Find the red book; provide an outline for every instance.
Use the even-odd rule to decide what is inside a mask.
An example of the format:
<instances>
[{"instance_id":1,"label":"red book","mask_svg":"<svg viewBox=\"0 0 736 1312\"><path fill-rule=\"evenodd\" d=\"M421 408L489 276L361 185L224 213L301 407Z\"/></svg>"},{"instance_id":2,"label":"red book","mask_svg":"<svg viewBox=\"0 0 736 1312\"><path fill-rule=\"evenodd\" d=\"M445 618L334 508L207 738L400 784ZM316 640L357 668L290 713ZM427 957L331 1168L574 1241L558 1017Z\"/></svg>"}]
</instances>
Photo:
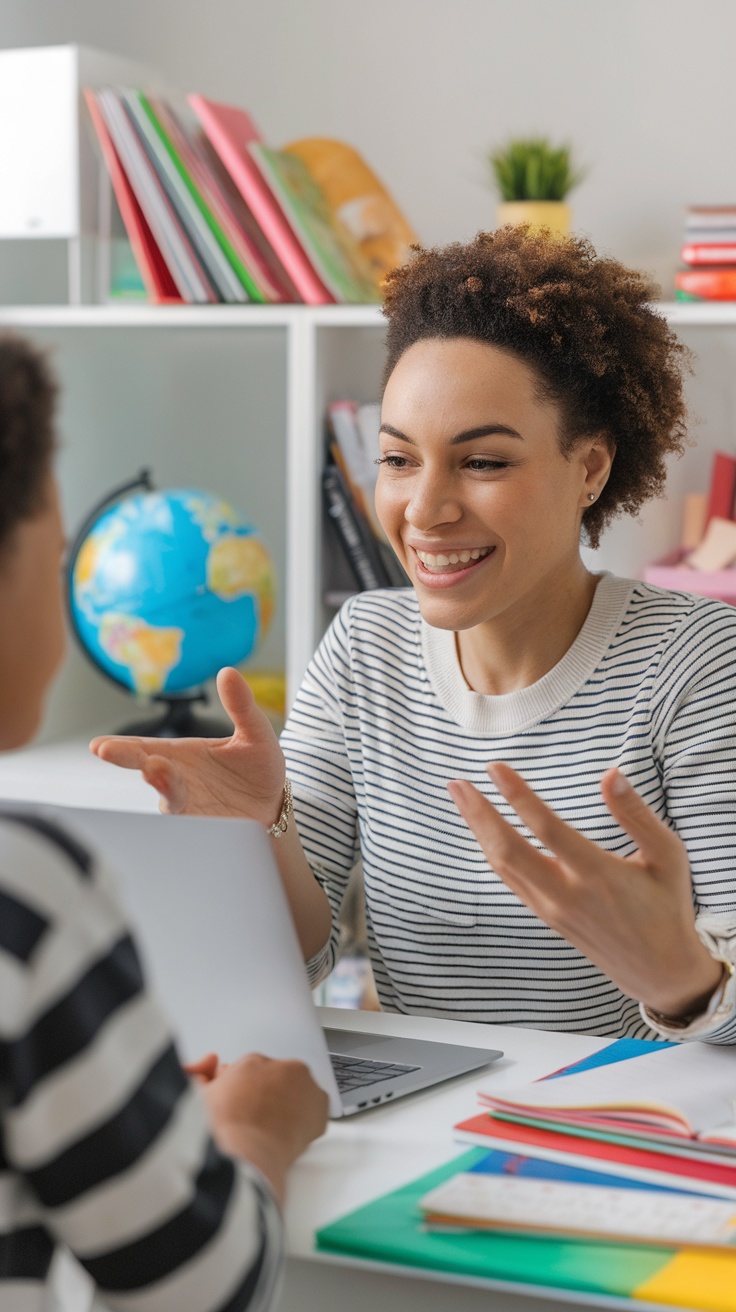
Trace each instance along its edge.
<instances>
[{"instance_id":1,"label":"red book","mask_svg":"<svg viewBox=\"0 0 736 1312\"><path fill-rule=\"evenodd\" d=\"M714 456L706 512L706 527L712 518L717 517L731 520L734 506L734 500L736 493L736 457L719 452Z\"/></svg>"},{"instance_id":2,"label":"red book","mask_svg":"<svg viewBox=\"0 0 736 1312\"><path fill-rule=\"evenodd\" d=\"M675 285L676 289L689 295L708 300L736 300L736 268L719 268L688 269L677 272L675 276Z\"/></svg>"},{"instance_id":3,"label":"red book","mask_svg":"<svg viewBox=\"0 0 736 1312\"><path fill-rule=\"evenodd\" d=\"M704 1192L711 1192L736 1200L736 1165L727 1165L718 1160L708 1160L624 1145L501 1120L483 1112L454 1126L457 1138L490 1147L514 1148L550 1160L588 1159L607 1162L612 1173L664 1184L662 1176L672 1177L668 1182L678 1181L680 1186Z\"/></svg>"},{"instance_id":4,"label":"red book","mask_svg":"<svg viewBox=\"0 0 736 1312\"><path fill-rule=\"evenodd\" d=\"M155 303L184 303L126 175L99 108L93 91L85 90L84 95L108 171L115 196L140 273L150 300Z\"/></svg>"},{"instance_id":5,"label":"red book","mask_svg":"<svg viewBox=\"0 0 736 1312\"><path fill-rule=\"evenodd\" d=\"M681 250L681 258L684 263L693 266L736 265L736 242L730 243L691 243L684 244Z\"/></svg>"}]
</instances>

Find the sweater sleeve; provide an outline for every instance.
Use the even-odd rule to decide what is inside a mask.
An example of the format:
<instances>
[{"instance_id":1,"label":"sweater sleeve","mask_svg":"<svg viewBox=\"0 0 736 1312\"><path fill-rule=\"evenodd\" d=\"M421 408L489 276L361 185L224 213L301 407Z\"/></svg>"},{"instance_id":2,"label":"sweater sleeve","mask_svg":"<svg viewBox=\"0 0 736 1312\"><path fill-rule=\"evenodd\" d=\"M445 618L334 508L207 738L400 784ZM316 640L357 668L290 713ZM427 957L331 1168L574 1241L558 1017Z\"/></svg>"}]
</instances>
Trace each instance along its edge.
<instances>
[{"instance_id":1,"label":"sweater sleeve","mask_svg":"<svg viewBox=\"0 0 736 1312\"><path fill-rule=\"evenodd\" d=\"M23 1243L42 1233L66 1244L89 1273L108 1309L135 1312L264 1312L271 1303L282 1262L282 1225L278 1208L261 1173L222 1154L212 1140L202 1094L182 1070L165 1017L147 990L135 945L109 880L72 842L48 836L26 819L0 825L0 887L6 932L0 945L1 1006L0 1062L3 1090L0 1167L20 1203L9 1229L22 1266Z\"/></svg>"},{"instance_id":2,"label":"sweater sleeve","mask_svg":"<svg viewBox=\"0 0 736 1312\"><path fill-rule=\"evenodd\" d=\"M332 910L332 930L327 944L306 965L313 988L332 971L336 960L339 935L338 918L350 875L359 855L356 798L348 746L351 722L355 730L358 722L352 708L349 632L353 602L352 598L342 609L327 632L307 670L283 732L281 742L293 788L295 818L301 842L313 873L324 889Z\"/></svg>"},{"instance_id":3,"label":"sweater sleeve","mask_svg":"<svg viewBox=\"0 0 736 1312\"><path fill-rule=\"evenodd\" d=\"M705 599L696 601L691 614L663 653L653 703L654 750L662 772L669 821L687 847L692 877L697 933L713 956L736 964L736 697L736 608ZM725 1044L736 1043L736 980L728 980L716 1007L683 1031L656 1026L666 1038L696 1039ZM653 1024L647 1013L643 1013L648 1024Z\"/></svg>"}]
</instances>

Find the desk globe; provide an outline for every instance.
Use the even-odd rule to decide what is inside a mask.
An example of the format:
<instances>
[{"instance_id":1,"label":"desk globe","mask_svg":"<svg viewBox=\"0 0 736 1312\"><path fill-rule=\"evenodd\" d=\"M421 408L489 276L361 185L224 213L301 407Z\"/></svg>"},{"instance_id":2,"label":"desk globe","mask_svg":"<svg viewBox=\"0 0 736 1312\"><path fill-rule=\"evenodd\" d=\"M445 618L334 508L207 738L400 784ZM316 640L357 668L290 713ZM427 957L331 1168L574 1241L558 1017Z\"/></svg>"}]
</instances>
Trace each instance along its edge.
<instances>
[{"instance_id":1,"label":"desk globe","mask_svg":"<svg viewBox=\"0 0 736 1312\"><path fill-rule=\"evenodd\" d=\"M194 714L193 703L207 701L203 686L224 666L242 664L255 650L272 620L275 595L275 574L271 559L255 528L234 507L209 492L193 489L154 490L147 470L136 479L115 490L91 511L72 546L67 569L67 598L72 627L84 653L98 670L132 694L166 704L166 712L158 721L129 725L120 732L168 737L229 735L233 731L225 722Z\"/></svg>"}]
</instances>

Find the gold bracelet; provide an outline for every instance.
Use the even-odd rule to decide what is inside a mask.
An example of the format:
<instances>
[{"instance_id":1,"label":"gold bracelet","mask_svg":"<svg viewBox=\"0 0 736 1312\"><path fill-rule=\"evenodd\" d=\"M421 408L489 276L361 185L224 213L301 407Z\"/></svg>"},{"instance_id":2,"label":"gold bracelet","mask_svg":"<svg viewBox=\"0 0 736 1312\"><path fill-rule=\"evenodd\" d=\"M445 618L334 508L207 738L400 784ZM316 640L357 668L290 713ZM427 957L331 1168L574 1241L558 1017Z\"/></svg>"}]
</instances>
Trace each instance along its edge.
<instances>
[{"instance_id":1,"label":"gold bracelet","mask_svg":"<svg viewBox=\"0 0 736 1312\"><path fill-rule=\"evenodd\" d=\"M284 782L284 794L282 807L279 815L277 821L268 828L268 834L273 838L277 839L283 836L287 829L289 820L293 810L293 803L292 786L290 781L287 777Z\"/></svg>"}]
</instances>

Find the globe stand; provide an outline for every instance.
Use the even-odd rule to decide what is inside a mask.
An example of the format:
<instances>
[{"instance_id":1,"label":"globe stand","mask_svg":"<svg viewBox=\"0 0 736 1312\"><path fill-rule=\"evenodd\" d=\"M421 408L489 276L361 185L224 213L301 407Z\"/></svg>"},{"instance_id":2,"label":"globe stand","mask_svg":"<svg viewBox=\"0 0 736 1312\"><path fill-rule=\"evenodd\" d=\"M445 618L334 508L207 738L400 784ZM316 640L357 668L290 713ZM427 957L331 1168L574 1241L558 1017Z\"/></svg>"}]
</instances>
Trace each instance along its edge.
<instances>
[{"instance_id":1,"label":"globe stand","mask_svg":"<svg viewBox=\"0 0 736 1312\"><path fill-rule=\"evenodd\" d=\"M157 719L135 722L118 730L118 734L128 736L138 736L174 739L189 737L214 738L223 738L232 736L232 725L215 716L196 714L193 708L196 703L207 703L208 699L205 691L196 694L177 697L158 696L152 700L166 707L163 715Z\"/></svg>"}]
</instances>

